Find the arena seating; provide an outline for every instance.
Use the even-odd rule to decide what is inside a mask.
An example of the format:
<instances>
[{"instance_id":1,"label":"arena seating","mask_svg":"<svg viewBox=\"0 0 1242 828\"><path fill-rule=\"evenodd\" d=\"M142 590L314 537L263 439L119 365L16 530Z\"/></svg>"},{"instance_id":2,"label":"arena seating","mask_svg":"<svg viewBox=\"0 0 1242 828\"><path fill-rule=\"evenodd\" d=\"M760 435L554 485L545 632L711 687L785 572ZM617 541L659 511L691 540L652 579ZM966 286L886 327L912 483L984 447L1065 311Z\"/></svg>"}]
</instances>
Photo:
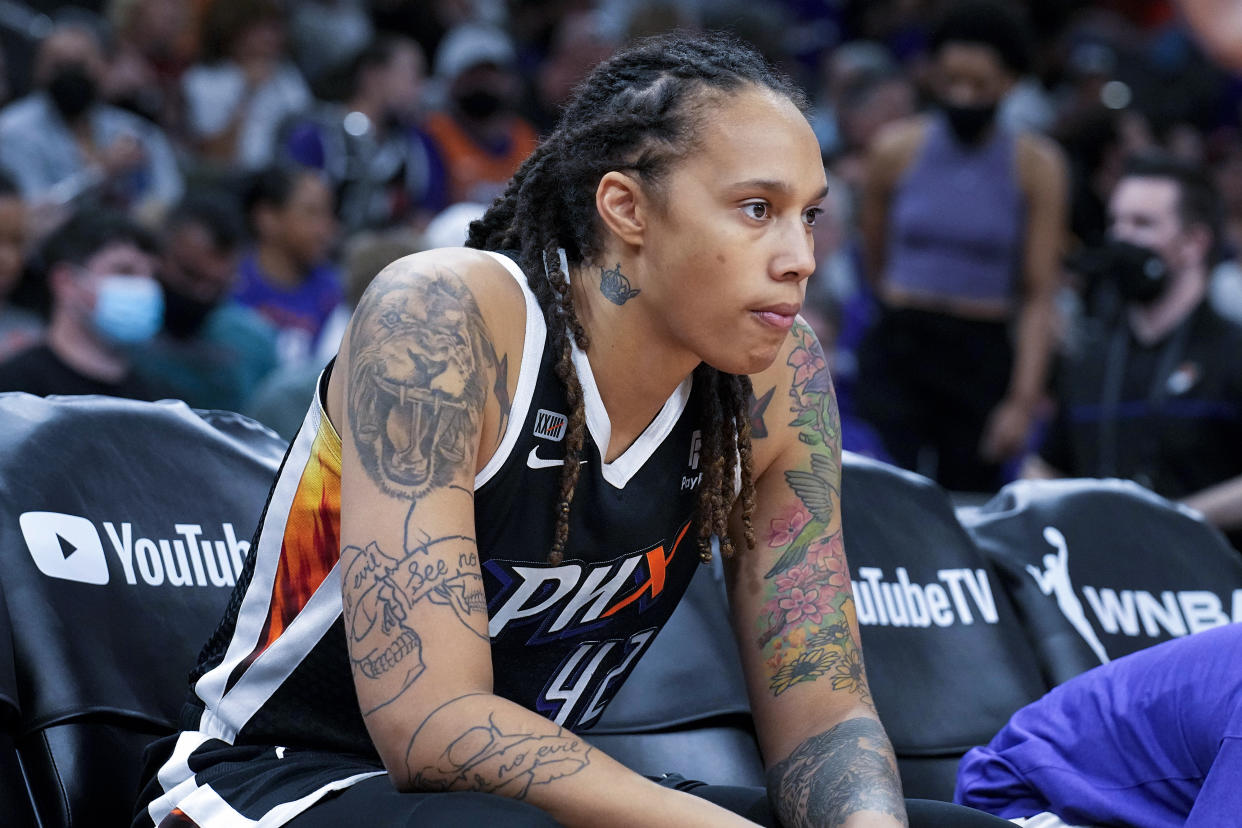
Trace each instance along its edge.
<instances>
[{"instance_id":1,"label":"arena seating","mask_svg":"<svg viewBox=\"0 0 1242 828\"><path fill-rule=\"evenodd\" d=\"M0 700L6 740L14 746L0 762L0 783L20 788L0 792L6 825L13 811L32 801L40 826L116 826L128 824L138 782L141 750L155 735L172 732L185 696L187 671L222 612L285 446L273 433L236 414L196 413L181 403L139 403L103 397L40 398L11 392L0 396L0 490L5 494L0 516L0 596Z\"/></svg>"},{"instance_id":2,"label":"arena seating","mask_svg":"<svg viewBox=\"0 0 1242 828\"><path fill-rule=\"evenodd\" d=\"M274 434L238 415L192 411L181 403L140 403L97 397L39 399L25 394L0 394L0 492L0 753L0 798L5 826L126 825L144 743L173 729L185 691L185 673L220 613L285 446ZM1108 480L1012 485L982 507L955 514L947 493L925 478L847 453L843 488L845 533L872 693L897 752L907 796L951 799L957 760L970 747L987 741L1014 710L1093 661L1093 650L1056 600L1058 582L1046 575L1068 550L1070 580L1092 611L1098 602L1119 632L1098 615L1090 624L1110 656L1230 618L1233 597L1242 594L1242 560L1200 519L1128 484ZM588 738L643 774L676 773L720 784L762 784L762 770L717 568L703 567L675 615Z\"/></svg>"},{"instance_id":3,"label":"arena seating","mask_svg":"<svg viewBox=\"0 0 1242 828\"><path fill-rule=\"evenodd\" d=\"M868 676L876 706L896 751L906 796L951 801L958 760L970 747L987 742L1015 711L1048 690L1039 674L1034 653L1024 635L1014 609L994 571L959 524L947 492L928 479L871 459L845 454L842 487L844 531Z\"/></svg>"},{"instance_id":4,"label":"arena seating","mask_svg":"<svg viewBox=\"0 0 1242 828\"><path fill-rule=\"evenodd\" d=\"M962 509L959 516L978 546L999 571L1033 641L1045 677L1054 685L1103 662L1169 639L1242 618L1242 559L1220 532L1193 513L1133 483L1117 480L1057 480L1012 482L980 509Z\"/></svg>"}]
</instances>

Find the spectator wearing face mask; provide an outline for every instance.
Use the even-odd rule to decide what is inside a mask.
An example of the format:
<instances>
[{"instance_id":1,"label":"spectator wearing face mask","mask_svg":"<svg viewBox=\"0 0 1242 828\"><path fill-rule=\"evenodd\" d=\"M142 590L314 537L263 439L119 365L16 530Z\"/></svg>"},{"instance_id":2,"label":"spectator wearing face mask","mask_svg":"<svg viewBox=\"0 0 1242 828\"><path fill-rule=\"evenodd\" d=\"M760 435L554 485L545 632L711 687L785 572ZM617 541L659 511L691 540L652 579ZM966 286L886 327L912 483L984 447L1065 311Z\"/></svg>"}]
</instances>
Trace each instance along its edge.
<instances>
[{"instance_id":1,"label":"spectator wearing face mask","mask_svg":"<svg viewBox=\"0 0 1242 828\"><path fill-rule=\"evenodd\" d=\"M0 110L0 164L13 172L24 196L45 212L52 212L80 198L94 199L105 206L154 214L175 202L183 191L183 182L172 150L162 130L147 120L99 100L99 85L105 66L99 37L85 24L72 22L59 25L40 43L34 65L35 91Z\"/></svg>"},{"instance_id":2,"label":"spectator wearing face mask","mask_svg":"<svg viewBox=\"0 0 1242 828\"><path fill-rule=\"evenodd\" d=\"M46 240L41 258L50 299L50 320L45 343L19 352L0 364L0 390L41 394L98 394L138 399L155 399L153 391L132 372L132 350L155 337L163 320L164 296L154 276L156 243L146 230L115 212L87 210L72 217Z\"/></svg>"},{"instance_id":3,"label":"spectator wearing face mask","mask_svg":"<svg viewBox=\"0 0 1242 828\"><path fill-rule=\"evenodd\" d=\"M1096 322L1085 328L1078 349L1064 360L1057 389L1058 412L1038 453L1028 458L1023 472L1030 477L1118 477L1132 479L1166 497L1181 500L1199 510L1242 548L1242 360L1242 328L1218 315L1207 300L1210 257L1219 231L1219 196L1209 179L1195 166L1166 156L1147 154L1130 160L1109 199L1110 238L1129 245L1106 259L1095 294Z\"/></svg>"},{"instance_id":4,"label":"spectator wearing face mask","mask_svg":"<svg viewBox=\"0 0 1242 828\"><path fill-rule=\"evenodd\" d=\"M947 11L932 37L934 89L940 102L939 112L891 124L873 141L867 162L861 223L870 276L884 310L859 352L858 413L878 430L890 455L901 466L926 472L950 490L991 493L1005 481L1005 464L1021 456L1044 395L1065 226L1067 176L1064 159L1054 142L1034 133L1011 133L997 121L998 104L1024 70L1029 42L1023 23L1001 0L961 0Z\"/></svg>"},{"instance_id":5,"label":"spectator wearing face mask","mask_svg":"<svg viewBox=\"0 0 1242 828\"><path fill-rule=\"evenodd\" d=\"M204 192L188 196L169 213L162 232L162 254L158 277L164 289L166 310L162 332L135 355L135 373L166 397L181 399L198 408L237 410L276 364L276 328L253 309L238 304L230 295L237 281L244 235L239 206L223 193Z\"/></svg>"},{"instance_id":6,"label":"spectator wearing face mask","mask_svg":"<svg viewBox=\"0 0 1242 828\"><path fill-rule=\"evenodd\" d=\"M446 108L429 116L426 126L448 170L449 203L468 201L490 203L500 194L520 164L536 147L535 129L515 111L514 104L522 96L521 79L514 66L515 54L512 42L503 31L490 26L468 22L449 31L436 49L435 72L438 80L447 86Z\"/></svg>"}]
</instances>

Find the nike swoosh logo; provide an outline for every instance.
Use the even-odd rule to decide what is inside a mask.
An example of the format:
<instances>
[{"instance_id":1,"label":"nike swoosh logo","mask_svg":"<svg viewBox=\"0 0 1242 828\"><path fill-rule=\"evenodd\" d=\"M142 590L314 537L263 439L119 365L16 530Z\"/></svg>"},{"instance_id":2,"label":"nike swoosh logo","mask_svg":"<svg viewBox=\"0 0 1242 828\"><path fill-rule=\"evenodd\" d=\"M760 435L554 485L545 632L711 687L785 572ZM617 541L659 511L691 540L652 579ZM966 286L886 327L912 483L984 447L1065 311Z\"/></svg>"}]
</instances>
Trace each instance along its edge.
<instances>
[{"instance_id":1,"label":"nike swoosh logo","mask_svg":"<svg viewBox=\"0 0 1242 828\"><path fill-rule=\"evenodd\" d=\"M554 467L559 467L564 465L564 458L542 458L538 456L538 446L534 446L531 450L527 458L527 464L530 469L538 469ZM580 464L585 464L587 460L580 460Z\"/></svg>"}]
</instances>

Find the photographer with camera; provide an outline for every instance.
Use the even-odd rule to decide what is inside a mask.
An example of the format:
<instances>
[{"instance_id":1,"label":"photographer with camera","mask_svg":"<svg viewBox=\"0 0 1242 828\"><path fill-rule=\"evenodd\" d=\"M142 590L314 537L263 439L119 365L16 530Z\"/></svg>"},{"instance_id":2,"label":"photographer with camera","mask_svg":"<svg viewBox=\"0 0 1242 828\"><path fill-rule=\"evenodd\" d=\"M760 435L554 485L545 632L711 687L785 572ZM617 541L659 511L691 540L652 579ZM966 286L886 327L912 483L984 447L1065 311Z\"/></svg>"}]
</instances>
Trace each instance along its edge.
<instances>
[{"instance_id":1,"label":"photographer with camera","mask_svg":"<svg viewBox=\"0 0 1242 828\"><path fill-rule=\"evenodd\" d=\"M1217 237L1220 201L1210 181L1195 167L1167 156L1132 158L1109 199L1110 237L1106 247L1087 256L1088 304L1096 313L1095 324L1087 325L1077 347L1063 358L1057 391L1058 411L1038 455L1026 458L1025 477L1117 477L1131 479L1164 496L1191 505L1231 536L1236 547L1242 539L1242 361L1242 328L1218 315L1207 302L1210 261Z\"/></svg>"}]
</instances>

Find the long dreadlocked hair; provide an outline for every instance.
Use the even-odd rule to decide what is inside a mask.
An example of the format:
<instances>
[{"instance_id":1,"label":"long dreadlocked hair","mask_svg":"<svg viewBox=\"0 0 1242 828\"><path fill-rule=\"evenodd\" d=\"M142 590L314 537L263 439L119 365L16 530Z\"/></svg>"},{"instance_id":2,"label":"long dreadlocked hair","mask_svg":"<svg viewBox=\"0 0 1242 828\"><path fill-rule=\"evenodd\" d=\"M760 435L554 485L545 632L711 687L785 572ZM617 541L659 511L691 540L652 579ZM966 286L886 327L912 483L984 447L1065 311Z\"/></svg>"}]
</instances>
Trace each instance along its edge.
<instances>
[{"instance_id":1,"label":"long dreadlocked hair","mask_svg":"<svg viewBox=\"0 0 1242 828\"><path fill-rule=\"evenodd\" d=\"M595 205L596 186L605 173L618 169L637 176L644 185L657 189L672 166L693 150L703 114L713 101L749 86L777 92L805 111L805 95L750 47L724 34L672 34L643 39L599 65L577 89L555 128L518 170L506 189L481 218L470 225L467 247L492 250L514 250L544 313L557 361L554 371L565 388L570 411L554 540L548 558L553 564L561 562L568 538L568 518L579 474L585 431L583 394L571 357L573 341L586 352L589 339L577 317L566 273L562 271L558 249L563 249L571 268L587 262L602 251L603 231ZM697 505L698 549L704 562L711 560L711 536L718 536L723 555L733 554L727 523L739 464L745 538L751 549L755 544L751 519L754 497L749 400L752 388L748 377L719 372L703 362L694 372L693 383L701 388L703 435L701 454L705 474Z\"/></svg>"}]
</instances>

